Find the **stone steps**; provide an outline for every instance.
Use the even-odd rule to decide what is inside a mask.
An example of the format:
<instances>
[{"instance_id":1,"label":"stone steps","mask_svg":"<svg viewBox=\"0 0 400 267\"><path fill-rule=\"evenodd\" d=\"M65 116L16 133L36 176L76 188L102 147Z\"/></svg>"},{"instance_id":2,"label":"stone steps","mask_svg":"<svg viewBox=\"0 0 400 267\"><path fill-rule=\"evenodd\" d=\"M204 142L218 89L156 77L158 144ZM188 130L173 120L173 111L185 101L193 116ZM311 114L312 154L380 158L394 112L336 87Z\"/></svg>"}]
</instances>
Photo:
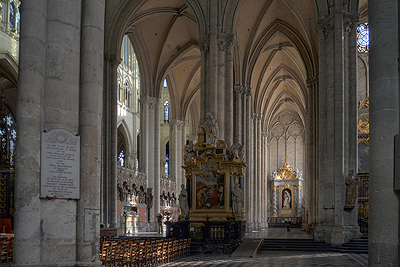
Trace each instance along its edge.
<instances>
[{"instance_id":1,"label":"stone steps","mask_svg":"<svg viewBox=\"0 0 400 267\"><path fill-rule=\"evenodd\" d=\"M335 248L335 251L341 252L352 253L364 253L364 254L368 253L368 240L367 238L363 238L361 239L352 239L347 243L343 244L343 246L339 248Z\"/></svg>"},{"instance_id":2,"label":"stone steps","mask_svg":"<svg viewBox=\"0 0 400 267\"><path fill-rule=\"evenodd\" d=\"M260 250L269 251L309 251L322 252L331 251L335 252L358 253L368 253L368 239L353 239L348 242L341 247L337 248L333 247L328 244L324 242L319 242L312 239L265 239L263 244Z\"/></svg>"},{"instance_id":3,"label":"stone steps","mask_svg":"<svg viewBox=\"0 0 400 267\"><path fill-rule=\"evenodd\" d=\"M318 242L313 239L265 239L263 244L260 250L279 251L331 251L333 247L323 242Z\"/></svg>"}]
</instances>

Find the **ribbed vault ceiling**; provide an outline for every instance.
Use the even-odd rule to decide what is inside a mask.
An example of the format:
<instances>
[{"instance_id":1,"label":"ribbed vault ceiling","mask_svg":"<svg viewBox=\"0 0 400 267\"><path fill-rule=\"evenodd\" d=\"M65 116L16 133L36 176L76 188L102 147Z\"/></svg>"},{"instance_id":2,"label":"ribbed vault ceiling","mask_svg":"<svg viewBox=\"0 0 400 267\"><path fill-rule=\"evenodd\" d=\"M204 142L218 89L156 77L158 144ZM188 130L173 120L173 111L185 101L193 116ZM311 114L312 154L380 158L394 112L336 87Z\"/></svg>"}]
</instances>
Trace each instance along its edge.
<instances>
[{"instance_id":1,"label":"ribbed vault ceiling","mask_svg":"<svg viewBox=\"0 0 400 267\"><path fill-rule=\"evenodd\" d=\"M252 88L252 112L263 114L263 129L267 130L274 119L283 109L290 109L298 114L304 125L304 119L308 96L307 80L316 77L318 70L318 38L315 7L314 0L242 0L236 15L235 31L236 41L234 63L234 84L247 86ZM144 70L140 70L143 77L150 79L146 84L153 84L152 88L147 88L150 96L159 97L161 93L163 79L167 79L170 91L172 115L176 118L184 120L187 116L188 110L200 110L200 90L201 72L200 51L198 47L199 31L194 13L186 4L184 0L149 0L138 1L128 21L126 31L137 35L130 40L141 41L143 49L136 52L138 58L143 57L146 66ZM199 111L197 115L192 113L194 121L198 121ZM360 0L360 6L366 5L366 0ZM143 71L148 71L147 75L143 75Z\"/></svg>"}]
</instances>

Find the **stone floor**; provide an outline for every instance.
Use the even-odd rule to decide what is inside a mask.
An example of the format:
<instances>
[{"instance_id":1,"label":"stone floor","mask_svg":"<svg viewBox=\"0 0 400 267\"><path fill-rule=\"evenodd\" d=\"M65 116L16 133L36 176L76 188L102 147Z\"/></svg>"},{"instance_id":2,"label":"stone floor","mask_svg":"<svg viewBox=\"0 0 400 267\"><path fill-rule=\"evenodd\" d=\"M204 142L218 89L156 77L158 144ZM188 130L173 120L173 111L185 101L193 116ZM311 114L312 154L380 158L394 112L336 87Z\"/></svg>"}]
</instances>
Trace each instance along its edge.
<instances>
[{"instance_id":1,"label":"stone floor","mask_svg":"<svg viewBox=\"0 0 400 267\"><path fill-rule=\"evenodd\" d=\"M198 266L205 267L209 266L230 267L239 267L245 266L258 267L271 266L275 267L310 266L332 266L361 267L368 266L368 254L359 254L336 252L300 252L272 251L260 251L254 258L246 257L233 257L223 254L199 255L195 255L179 259L173 262L162 265L165 266ZM257 238L261 237L268 238L277 238L306 239L313 238L312 234L303 232L296 228L292 228L289 233L286 228L271 228L259 231L254 231L246 235L248 238ZM146 233L138 233L134 236L163 236L154 232L148 232Z\"/></svg>"},{"instance_id":2,"label":"stone floor","mask_svg":"<svg viewBox=\"0 0 400 267\"><path fill-rule=\"evenodd\" d=\"M301 252L281 252L262 251L253 258L247 258L229 257L229 255L222 254L202 255L198 255L182 258L170 263L161 266L177 266L181 267L188 266L198 266L205 267L209 266L230 267L240 267L244 266L259 267L271 266L275 267L310 266L330 266L363 267L368 266L368 254L362 254L338 253L333 252L325 253Z\"/></svg>"}]
</instances>

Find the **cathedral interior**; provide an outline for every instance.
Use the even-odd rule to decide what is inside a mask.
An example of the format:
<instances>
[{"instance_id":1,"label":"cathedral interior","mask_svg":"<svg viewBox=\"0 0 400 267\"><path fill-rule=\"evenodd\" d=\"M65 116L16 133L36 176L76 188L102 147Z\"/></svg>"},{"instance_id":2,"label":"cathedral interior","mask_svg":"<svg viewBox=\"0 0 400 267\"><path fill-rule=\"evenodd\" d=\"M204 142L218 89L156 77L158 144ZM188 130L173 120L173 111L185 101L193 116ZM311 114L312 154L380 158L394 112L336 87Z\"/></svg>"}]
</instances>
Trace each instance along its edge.
<instances>
[{"instance_id":1,"label":"cathedral interior","mask_svg":"<svg viewBox=\"0 0 400 267\"><path fill-rule=\"evenodd\" d=\"M14 234L14 266L100 266L99 245L101 232L115 230L118 235L131 235L140 232L156 231L158 214L172 222L191 221L191 225L236 220L243 234L289 224L313 235L316 240L338 247L354 238L368 237L368 266L399 266L399 244L400 136L399 59L399 7L397 1L387 0L89 0L62 1L58 0L0 0L1 180L0 205L1 232Z\"/></svg>"}]
</instances>

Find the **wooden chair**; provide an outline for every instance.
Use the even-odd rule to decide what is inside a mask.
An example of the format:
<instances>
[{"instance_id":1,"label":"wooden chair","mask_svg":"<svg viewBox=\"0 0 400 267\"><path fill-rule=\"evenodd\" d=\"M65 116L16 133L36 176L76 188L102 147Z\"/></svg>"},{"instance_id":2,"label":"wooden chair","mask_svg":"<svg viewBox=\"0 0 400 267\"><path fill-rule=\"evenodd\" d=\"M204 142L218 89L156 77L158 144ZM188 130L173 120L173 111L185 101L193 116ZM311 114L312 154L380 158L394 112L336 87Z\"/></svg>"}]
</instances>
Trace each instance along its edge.
<instances>
[{"instance_id":1,"label":"wooden chair","mask_svg":"<svg viewBox=\"0 0 400 267\"><path fill-rule=\"evenodd\" d=\"M145 240L141 240L137 242L138 246L138 266L145 266L146 264L146 242Z\"/></svg>"},{"instance_id":2,"label":"wooden chair","mask_svg":"<svg viewBox=\"0 0 400 267\"><path fill-rule=\"evenodd\" d=\"M158 240L152 240L152 255L151 266L157 266L158 258Z\"/></svg>"},{"instance_id":3,"label":"wooden chair","mask_svg":"<svg viewBox=\"0 0 400 267\"><path fill-rule=\"evenodd\" d=\"M173 259L173 241L171 240L169 241L168 242L167 255L166 260L167 258L167 262L171 262Z\"/></svg>"},{"instance_id":4,"label":"wooden chair","mask_svg":"<svg viewBox=\"0 0 400 267\"><path fill-rule=\"evenodd\" d=\"M152 242L151 240L147 240L145 243L145 266L151 266L152 261L153 257L153 249Z\"/></svg>"},{"instance_id":5,"label":"wooden chair","mask_svg":"<svg viewBox=\"0 0 400 267\"><path fill-rule=\"evenodd\" d=\"M110 243L108 242L104 242L104 241L100 243L100 261L102 261L103 265L104 265L107 254L107 252L110 246Z\"/></svg>"},{"instance_id":6,"label":"wooden chair","mask_svg":"<svg viewBox=\"0 0 400 267\"><path fill-rule=\"evenodd\" d=\"M173 243L173 260L176 260L178 258L179 250L179 240L174 240Z\"/></svg>"},{"instance_id":7,"label":"wooden chair","mask_svg":"<svg viewBox=\"0 0 400 267\"><path fill-rule=\"evenodd\" d=\"M167 261L168 245L168 241L164 240L162 240L161 243L162 246L161 251L161 259L160 263L163 264L165 264Z\"/></svg>"},{"instance_id":8,"label":"wooden chair","mask_svg":"<svg viewBox=\"0 0 400 267\"><path fill-rule=\"evenodd\" d=\"M104 259L104 265L107 266L115 266L115 256L118 243L113 241L114 242L109 242L109 245L107 249L106 255Z\"/></svg>"},{"instance_id":9,"label":"wooden chair","mask_svg":"<svg viewBox=\"0 0 400 267\"><path fill-rule=\"evenodd\" d=\"M9 255L10 245L11 242L10 239L3 239L1 240L0 241L0 263L8 263L10 259Z\"/></svg>"},{"instance_id":10,"label":"wooden chair","mask_svg":"<svg viewBox=\"0 0 400 267\"><path fill-rule=\"evenodd\" d=\"M190 254L190 245L191 239L189 238L187 239L185 239L184 244L185 247L184 256L189 256Z\"/></svg>"},{"instance_id":11,"label":"wooden chair","mask_svg":"<svg viewBox=\"0 0 400 267\"><path fill-rule=\"evenodd\" d=\"M11 262L13 262L14 250L14 238L10 238L10 246L8 256L8 260Z\"/></svg>"},{"instance_id":12,"label":"wooden chair","mask_svg":"<svg viewBox=\"0 0 400 267\"><path fill-rule=\"evenodd\" d=\"M184 239L180 239L178 244L177 257L180 258L184 256L185 248L184 243Z\"/></svg>"},{"instance_id":13,"label":"wooden chair","mask_svg":"<svg viewBox=\"0 0 400 267\"><path fill-rule=\"evenodd\" d=\"M121 266L122 267L126 266L130 266L131 262L131 243L126 241L122 242L121 241L117 262L117 266Z\"/></svg>"},{"instance_id":14,"label":"wooden chair","mask_svg":"<svg viewBox=\"0 0 400 267\"><path fill-rule=\"evenodd\" d=\"M130 258L129 267L134 267L139 266L139 242L133 241L132 241L128 243L130 243Z\"/></svg>"}]
</instances>

